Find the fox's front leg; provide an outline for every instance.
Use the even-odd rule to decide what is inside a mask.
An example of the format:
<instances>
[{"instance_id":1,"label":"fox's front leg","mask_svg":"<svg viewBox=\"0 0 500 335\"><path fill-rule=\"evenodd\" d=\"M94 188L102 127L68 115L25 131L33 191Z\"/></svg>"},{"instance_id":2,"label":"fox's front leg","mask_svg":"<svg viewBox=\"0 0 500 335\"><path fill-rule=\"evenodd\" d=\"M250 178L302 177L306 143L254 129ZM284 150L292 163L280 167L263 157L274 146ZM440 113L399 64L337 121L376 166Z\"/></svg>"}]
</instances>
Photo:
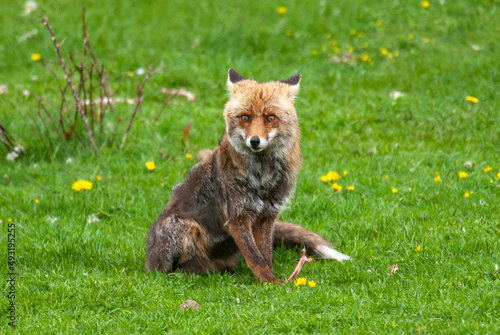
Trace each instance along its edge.
<instances>
[{"instance_id":1,"label":"fox's front leg","mask_svg":"<svg viewBox=\"0 0 500 335\"><path fill-rule=\"evenodd\" d=\"M241 220L230 220L228 223L228 229L236 243L249 267L251 268L259 282L276 282L272 267L264 257L257 246L252 229L252 225L250 219L243 219Z\"/></svg>"},{"instance_id":2,"label":"fox's front leg","mask_svg":"<svg viewBox=\"0 0 500 335\"><path fill-rule=\"evenodd\" d=\"M253 229L254 237L258 248L269 267L273 270L273 244L274 238L275 218L265 218L256 224Z\"/></svg>"}]
</instances>

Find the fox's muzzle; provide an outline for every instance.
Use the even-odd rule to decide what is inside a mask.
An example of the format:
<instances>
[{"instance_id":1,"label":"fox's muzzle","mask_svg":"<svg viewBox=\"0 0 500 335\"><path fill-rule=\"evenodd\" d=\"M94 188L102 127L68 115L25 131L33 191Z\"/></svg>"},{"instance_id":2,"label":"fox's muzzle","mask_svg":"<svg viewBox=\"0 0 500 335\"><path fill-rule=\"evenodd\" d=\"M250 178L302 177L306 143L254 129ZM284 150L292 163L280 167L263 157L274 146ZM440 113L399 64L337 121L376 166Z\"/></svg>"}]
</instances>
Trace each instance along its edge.
<instances>
[{"instance_id":1,"label":"fox's muzzle","mask_svg":"<svg viewBox=\"0 0 500 335\"><path fill-rule=\"evenodd\" d=\"M253 149L258 149L260 142L260 141L259 137L255 136L250 139L250 144Z\"/></svg>"}]
</instances>

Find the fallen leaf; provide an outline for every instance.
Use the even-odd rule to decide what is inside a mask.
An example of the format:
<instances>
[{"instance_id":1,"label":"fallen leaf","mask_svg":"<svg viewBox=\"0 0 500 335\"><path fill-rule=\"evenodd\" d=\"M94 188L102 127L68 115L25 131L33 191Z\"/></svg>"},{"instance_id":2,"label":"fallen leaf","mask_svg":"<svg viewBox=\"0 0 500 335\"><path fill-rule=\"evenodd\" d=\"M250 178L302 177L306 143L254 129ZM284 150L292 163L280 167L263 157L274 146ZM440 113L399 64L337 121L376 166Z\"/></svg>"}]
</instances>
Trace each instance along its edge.
<instances>
[{"instance_id":1,"label":"fallen leaf","mask_svg":"<svg viewBox=\"0 0 500 335\"><path fill-rule=\"evenodd\" d=\"M7 93L8 89L7 85L0 85L0 94L2 94Z\"/></svg>"},{"instance_id":2,"label":"fallen leaf","mask_svg":"<svg viewBox=\"0 0 500 335\"><path fill-rule=\"evenodd\" d=\"M399 270L398 266L395 264L391 266L391 275L394 275L395 274L397 270Z\"/></svg>"},{"instance_id":3,"label":"fallen leaf","mask_svg":"<svg viewBox=\"0 0 500 335\"><path fill-rule=\"evenodd\" d=\"M201 306L196 301L187 299L184 303L183 302L180 306L180 309L183 310L188 307L192 309L192 310L196 310L201 309Z\"/></svg>"},{"instance_id":4,"label":"fallen leaf","mask_svg":"<svg viewBox=\"0 0 500 335\"><path fill-rule=\"evenodd\" d=\"M184 139L185 138L186 138L190 136L190 133L192 128L193 122L191 122L183 129L182 130Z\"/></svg>"},{"instance_id":5,"label":"fallen leaf","mask_svg":"<svg viewBox=\"0 0 500 335\"><path fill-rule=\"evenodd\" d=\"M195 94L182 88L176 89L172 89L162 88L161 91L164 94L170 94L175 96L180 95L184 96L190 101L195 101Z\"/></svg>"}]
</instances>

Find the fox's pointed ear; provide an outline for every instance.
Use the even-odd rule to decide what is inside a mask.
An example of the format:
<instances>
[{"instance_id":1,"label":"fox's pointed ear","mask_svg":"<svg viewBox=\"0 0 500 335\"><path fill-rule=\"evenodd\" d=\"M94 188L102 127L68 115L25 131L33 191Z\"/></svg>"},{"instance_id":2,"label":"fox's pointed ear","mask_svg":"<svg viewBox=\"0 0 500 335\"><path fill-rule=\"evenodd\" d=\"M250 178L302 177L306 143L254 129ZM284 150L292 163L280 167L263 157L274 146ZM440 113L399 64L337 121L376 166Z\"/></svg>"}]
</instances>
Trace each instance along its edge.
<instances>
[{"instance_id":1,"label":"fox's pointed ear","mask_svg":"<svg viewBox=\"0 0 500 335\"><path fill-rule=\"evenodd\" d=\"M227 84L229 92L231 96L234 94L234 84L235 84L240 81L246 80L247 79L238 73L233 69L229 69L228 72L228 77Z\"/></svg>"},{"instance_id":2,"label":"fox's pointed ear","mask_svg":"<svg viewBox=\"0 0 500 335\"><path fill-rule=\"evenodd\" d=\"M282 83L289 85L289 89L288 94L289 98L294 99L299 90L301 78L302 76L301 74L297 74L287 79L279 81Z\"/></svg>"}]
</instances>

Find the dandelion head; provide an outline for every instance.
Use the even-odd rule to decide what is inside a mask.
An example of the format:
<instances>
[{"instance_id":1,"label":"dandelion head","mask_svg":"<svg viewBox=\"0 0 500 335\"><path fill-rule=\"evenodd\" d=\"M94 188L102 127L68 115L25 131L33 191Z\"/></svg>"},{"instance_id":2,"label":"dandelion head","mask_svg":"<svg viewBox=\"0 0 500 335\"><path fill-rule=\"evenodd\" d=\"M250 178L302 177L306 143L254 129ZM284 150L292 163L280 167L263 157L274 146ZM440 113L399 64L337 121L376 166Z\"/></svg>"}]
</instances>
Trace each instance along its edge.
<instances>
[{"instance_id":1,"label":"dandelion head","mask_svg":"<svg viewBox=\"0 0 500 335\"><path fill-rule=\"evenodd\" d=\"M156 169L156 164L154 162L150 161L149 161L145 164L146 166L146 168L150 171L152 171Z\"/></svg>"},{"instance_id":2,"label":"dandelion head","mask_svg":"<svg viewBox=\"0 0 500 335\"><path fill-rule=\"evenodd\" d=\"M31 56L32 61L35 61L36 62L40 60L41 58L41 54L39 53L33 53Z\"/></svg>"},{"instance_id":3,"label":"dandelion head","mask_svg":"<svg viewBox=\"0 0 500 335\"><path fill-rule=\"evenodd\" d=\"M472 96L468 96L464 99L467 101L472 104L474 104L478 102L479 101L478 98Z\"/></svg>"},{"instance_id":4,"label":"dandelion head","mask_svg":"<svg viewBox=\"0 0 500 335\"><path fill-rule=\"evenodd\" d=\"M284 6L278 6L276 10L278 14L282 15L287 13L287 8Z\"/></svg>"}]
</instances>

